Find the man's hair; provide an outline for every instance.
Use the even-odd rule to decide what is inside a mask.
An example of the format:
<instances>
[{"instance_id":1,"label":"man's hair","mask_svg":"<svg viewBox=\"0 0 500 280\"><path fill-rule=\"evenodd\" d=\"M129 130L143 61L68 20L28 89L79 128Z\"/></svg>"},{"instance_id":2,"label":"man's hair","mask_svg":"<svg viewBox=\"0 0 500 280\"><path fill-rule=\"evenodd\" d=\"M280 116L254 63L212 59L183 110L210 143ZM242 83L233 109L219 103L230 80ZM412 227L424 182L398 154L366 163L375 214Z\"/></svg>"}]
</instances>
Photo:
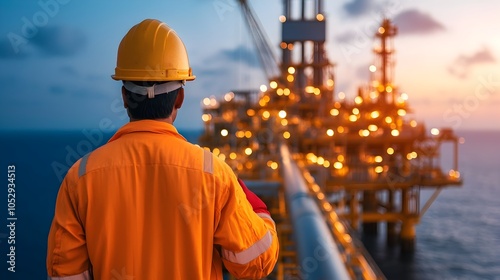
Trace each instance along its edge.
<instances>
[{"instance_id":1,"label":"man's hair","mask_svg":"<svg viewBox=\"0 0 500 280\"><path fill-rule=\"evenodd\" d=\"M128 111L131 118L139 120L144 119L157 119L169 117L172 113L176 98L180 89L177 89L167 93L157 95L153 98L150 98L146 95L142 95L131 92L125 88L125 96L128 106ZM165 82L154 82L134 81L130 81L137 85L149 87L155 84L160 84Z\"/></svg>"}]
</instances>

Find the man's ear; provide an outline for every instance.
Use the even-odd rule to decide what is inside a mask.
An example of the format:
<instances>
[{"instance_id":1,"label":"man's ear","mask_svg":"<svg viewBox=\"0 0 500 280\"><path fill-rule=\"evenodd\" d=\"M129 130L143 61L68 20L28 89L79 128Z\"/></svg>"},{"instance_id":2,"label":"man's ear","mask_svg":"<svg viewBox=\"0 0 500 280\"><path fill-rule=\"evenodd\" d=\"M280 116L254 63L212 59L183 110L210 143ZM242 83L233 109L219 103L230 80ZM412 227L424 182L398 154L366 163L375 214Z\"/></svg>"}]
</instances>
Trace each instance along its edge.
<instances>
[{"instance_id":1,"label":"man's ear","mask_svg":"<svg viewBox=\"0 0 500 280\"><path fill-rule=\"evenodd\" d=\"M181 87L178 92L174 106L175 109L180 109L183 103L184 99L184 88Z\"/></svg>"},{"instance_id":2,"label":"man's ear","mask_svg":"<svg viewBox=\"0 0 500 280\"><path fill-rule=\"evenodd\" d=\"M122 85L122 96L124 107L125 108L127 109L128 107L128 105L126 97L126 92L124 87Z\"/></svg>"}]
</instances>

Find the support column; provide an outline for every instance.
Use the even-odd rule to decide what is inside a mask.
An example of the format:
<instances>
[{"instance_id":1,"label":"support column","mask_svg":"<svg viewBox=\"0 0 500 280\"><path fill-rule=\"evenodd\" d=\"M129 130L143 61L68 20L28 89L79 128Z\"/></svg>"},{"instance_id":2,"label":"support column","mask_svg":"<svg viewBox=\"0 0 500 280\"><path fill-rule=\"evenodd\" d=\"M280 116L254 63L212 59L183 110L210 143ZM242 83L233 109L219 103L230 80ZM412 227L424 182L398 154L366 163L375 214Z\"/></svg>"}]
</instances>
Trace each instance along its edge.
<instances>
[{"instance_id":1,"label":"support column","mask_svg":"<svg viewBox=\"0 0 500 280\"><path fill-rule=\"evenodd\" d=\"M401 251L404 253L410 253L414 252L415 246L416 233L415 226L415 222L411 215L410 207L411 207L410 201L411 197L410 190L406 189L402 191L402 201L403 221L401 227L400 237L401 239Z\"/></svg>"},{"instance_id":2,"label":"support column","mask_svg":"<svg viewBox=\"0 0 500 280\"><path fill-rule=\"evenodd\" d=\"M375 213L377 212L378 204L375 191L364 191L363 194L363 213ZM363 230L364 234L377 235L378 231L378 223L376 222L363 222Z\"/></svg>"},{"instance_id":3,"label":"support column","mask_svg":"<svg viewBox=\"0 0 500 280\"><path fill-rule=\"evenodd\" d=\"M408 220L403 222L401 228L401 251L404 253L413 253L415 249L416 234L415 225L412 220Z\"/></svg>"},{"instance_id":4,"label":"support column","mask_svg":"<svg viewBox=\"0 0 500 280\"><path fill-rule=\"evenodd\" d=\"M395 222L388 221L386 225L387 229L386 228L387 234L387 244L390 246L396 245L398 241L397 223ZM389 190L388 193L387 209L387 213L393 213L395 209L394 204L394 190Z\"/></svg>"}]
</instances>

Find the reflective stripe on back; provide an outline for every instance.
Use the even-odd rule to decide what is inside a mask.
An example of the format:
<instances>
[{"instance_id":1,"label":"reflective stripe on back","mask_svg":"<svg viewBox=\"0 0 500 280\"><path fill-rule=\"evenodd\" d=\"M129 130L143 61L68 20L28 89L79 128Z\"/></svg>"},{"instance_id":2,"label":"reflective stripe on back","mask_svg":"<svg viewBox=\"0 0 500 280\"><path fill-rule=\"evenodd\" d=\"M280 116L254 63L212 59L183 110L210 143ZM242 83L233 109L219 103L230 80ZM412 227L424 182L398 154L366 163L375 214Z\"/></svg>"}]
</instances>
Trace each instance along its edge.
<instances>
[{"instance_id":1,"label":"reflective stripe on back","mask_svg":"<svg viewBox=\"0 0 500 280\"><path fill-rule=\"evenodd\" d=\"M59 277L48 277L49 280L89 280L91 279L89 271L88 270L80 274L76 275Z\"/></svg>"},{"instance_id":2,"label":"reflective stripe on back","mask_svg":"<svg viewBox=\"0 0 500 280\"><path fill-rule=\"evenodd\" d=\"M237 253L223 249L221 251L223 258L237 264L245 264L257 258L269 248L272 244L273 239L270 231L268 230L262 238L247 249Z\"/></svg>"},{"instance_id":3,"label":"reflective stripe on back","mask_svg":"<svg viewBox=\"0 0 500 280\"><path fill-rule=\"evenodd\" d=\"M203 168L204 172L209 172L207 173L213 174L213 157L212 153L208 150L204 149L204 159Z\"/></svg>"},{"instance_id":4,"label":"reflective stripe on back","mask_svg":"<svg viewBox=\"0 0 500 280\"><path fill-rule=\"evenodd\" d=\"M88 153L82 157L79 167L78 171L78 175L79 177L83 176L86 172L86 167L88 158L91 152Z\"/></svg>"}]
</instances>

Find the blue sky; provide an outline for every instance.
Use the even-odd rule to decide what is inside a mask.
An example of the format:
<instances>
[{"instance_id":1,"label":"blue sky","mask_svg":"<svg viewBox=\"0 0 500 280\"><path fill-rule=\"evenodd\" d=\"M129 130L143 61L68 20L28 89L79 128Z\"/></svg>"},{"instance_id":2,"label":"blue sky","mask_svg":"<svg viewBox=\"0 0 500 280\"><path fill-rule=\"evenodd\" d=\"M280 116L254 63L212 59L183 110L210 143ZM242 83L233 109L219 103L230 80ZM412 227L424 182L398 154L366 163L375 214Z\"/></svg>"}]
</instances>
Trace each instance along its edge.
<instances>
[{"instance_id":1,"label":"blue sky","mask_svg":"<svg viewBox=\"0 0 500 280\"><path fill-rule=\"evenodd\" d=\"M56 0L22 1L0 1L0 79L3 100L0 104L0 130L23 129L70 129L97 128L105 119L117 128L127 121L125 111L121 108L120 83L111 79L116 61L116 50L121 39L131 27L145 18L156 18L165 22L177 31L187 47L192 67L197 79L186 86L186 100L175 125L182 129L202 128L200 101L205 97L213 95L220 97L226 92L236 89L256 89L266 82L236 0L132 1L102 1ZM372 49L375 41L372 35L383 13L398 24L400 35L395 39L396 55L395 83L409 95L415 118L433 126L451 126L457 129L500 129L500 123L491 119L500 117L500 73L498 62L500 55L500 39L496 27L500 24L497 13L500 9L500 1L441 0L438 7L435 1L426 0L418 1L345 0L341 1L325 1L327 21L328 56L336 65L337 91L345 91L348 97L355 95L357 87L367 83L368 73L367 68L373 61ZM263 24L277 55L280 38L280 27L278 19L282 12L281 0L249 0Z\"/></svg>"}]
</instances>

